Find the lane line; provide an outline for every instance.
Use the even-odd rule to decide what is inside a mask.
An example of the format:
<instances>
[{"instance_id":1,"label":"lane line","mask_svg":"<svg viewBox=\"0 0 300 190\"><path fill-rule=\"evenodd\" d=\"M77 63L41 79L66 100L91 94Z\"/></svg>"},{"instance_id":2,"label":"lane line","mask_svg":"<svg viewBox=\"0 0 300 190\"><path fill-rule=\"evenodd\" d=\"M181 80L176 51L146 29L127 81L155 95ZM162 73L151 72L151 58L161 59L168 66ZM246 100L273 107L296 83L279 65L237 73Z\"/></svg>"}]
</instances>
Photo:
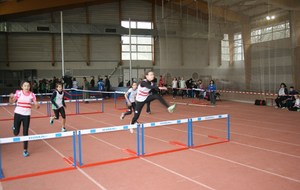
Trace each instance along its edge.
<instances>
[{"instance_id":1,"label":"lane line","mask_svg":"<svg viewBox=\"0 0 300 190\"><path fill-rule=\"evenodd\" d=\"M300 183L300 180L296 179L286 176L272 172L262 169L252 166L238 162L218 156L204 152L194 149L188 149L191 151L197 152L201 154L202 154L215 158L228 162L238 165L248 168L258 171L275 176L292 181L299 183Z\"/></svg>"},{"instance_id":2,"label":"lane line","mask_svg":"<svg viewBox=\"0 0 300 190\"><path fill-rule=\"evenodd\" d=\"M256 146L246 144L242 143L232 140L230 140L230 143L237 144L239 145L248 147L261 150L270 152L279 154L292 157L296 158L300 158L300 156L295 155L287 153L274 150L269 149ZM165 127L168 128L171 130L179 131L185 133L187 132L179 129L175 129L170 127ZM207 137L207 135L199 134L201 133L194 132L193 134L200 136Z\"/></svg>"},{"instance_id":3,"label":"lane line","mask_svg":"<svg viewBox=\"0 0 300 190\"><path fill-rule=\"evenodd\" d=\"M156 166L168 172L178 176L187 180L203 187L211 190L217 190L209 186L197 181L192 179L192 178L186 176L174 171L163 166L159 164L153 162L147 159L141 157L140 159L151 164L152 165Z\"/></svg>"}]
</instances>

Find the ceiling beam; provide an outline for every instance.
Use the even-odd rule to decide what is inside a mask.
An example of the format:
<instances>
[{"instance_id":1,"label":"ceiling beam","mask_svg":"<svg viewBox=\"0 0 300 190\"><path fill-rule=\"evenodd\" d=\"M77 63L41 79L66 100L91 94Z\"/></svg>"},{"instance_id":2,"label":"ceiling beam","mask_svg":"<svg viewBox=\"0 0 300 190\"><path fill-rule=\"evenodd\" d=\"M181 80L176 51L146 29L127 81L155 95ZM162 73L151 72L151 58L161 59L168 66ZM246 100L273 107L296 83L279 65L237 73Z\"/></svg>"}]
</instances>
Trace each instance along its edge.
<instances>
[{"instance_id":1,"label":"ceiling beam","mask_svg":"<svg viewBox=\"0 0 300 190\"><path fill-rule=\"evenodd\" d=\"M7 16L17 14L21 14L33 12L39 12L39 13L44 10L62 10L68 8L72 8L89 5L96 4L100 4L109 2L113 2L110 0L24 0L20 1L5 1L0 3L0 16Z\"/></svg>"},{"instance_id":2,"label":"ceiling beam","mask_svg":"<svg viewBox=\"0 0 300 190\"><path fill-rule=\"evenodd\" d=\"M299 12L300 8L300 0L262 0L265 2L269 4L271 4L277 7L288 10L298 10Z\"/></svg>"},{"instance_id":3,"label":"ceiling beam","mask_svg":"<svg viewBox=\"0 0 300 190\"><path fill-rule=\"evenodd\" d=\"M192 6L194 10L198 10L205 14L211 14L216 17L222 18L227 21L232 22L241 22L248 21L249 19L249 17L245 15L241 14L238 13L230 10L226 7L220 6L213 6L211 3L210 5L202 0L172 0L173 3L182 4L188 4L190 9ZM210 11L209 9L210 7Z\"/></svg>"}]
</instances>

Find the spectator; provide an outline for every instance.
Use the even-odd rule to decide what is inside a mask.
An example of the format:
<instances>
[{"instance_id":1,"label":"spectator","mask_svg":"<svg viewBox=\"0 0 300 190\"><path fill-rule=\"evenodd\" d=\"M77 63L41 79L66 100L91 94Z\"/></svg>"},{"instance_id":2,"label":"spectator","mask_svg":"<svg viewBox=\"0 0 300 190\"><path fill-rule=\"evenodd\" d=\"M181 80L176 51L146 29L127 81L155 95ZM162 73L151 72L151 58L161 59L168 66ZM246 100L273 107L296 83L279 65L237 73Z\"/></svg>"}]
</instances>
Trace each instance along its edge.
<instances>
[{"instance_id":1,"label":"spectator","mask_svg":"<svg viewBox=\"0 0 300 190\"><path fill-rule=\"evenodd\" d=\"M276 105L275 109L276 108L280 108L284 109L286 106L286 100L288 97L288 90L285 84L286 83L281 83L280 85L280 89L278 91L278 97L275 99Z\"/></svg>"},{"instance_id":2,"label":"spectator","mask_svg":"<svg viewBox=\"0 0 300 190\"><path fill-rule=\"evenodd\" d=\"M75 77L74 76L72 83L72 88L77 89L78 87L78 82L77 82Z\"/></svg>"},{"instance_id":3,"label":"spectator","mask_svg":"<svg viewBox=\"0 0 300 190\"><path fill-rule=\"evenodd\" d=\"M95 87L95 83L94 76L91 77L90 85L93 89Z\"/></svg>"},{"instance_id":4,"label":"spectator","mask_svg":"<svg viewBox=\"0 0 300 190\"><path fill-rule=\"evenodd\" d=\"M84 89L83 94L83 99L88 99L89 97L89 93L87 91L89 87L89 83L86 78L87 77L83 77L83 81L84 79L83 84L83 91ZM89 102L85 100L85 103L87 103Z\"/></svg>"},{"instance_id":5,"label":"spectator","mask_svg":"<svg viewBox=\"0 0 300 190\"><path fill-rule=\"evenodd\" d=\"M216 103L216 86L214 80L211 80L209 85L208 87L209 95L211 103L211 105L215 105Z\"/></svg>"}]
</instances>

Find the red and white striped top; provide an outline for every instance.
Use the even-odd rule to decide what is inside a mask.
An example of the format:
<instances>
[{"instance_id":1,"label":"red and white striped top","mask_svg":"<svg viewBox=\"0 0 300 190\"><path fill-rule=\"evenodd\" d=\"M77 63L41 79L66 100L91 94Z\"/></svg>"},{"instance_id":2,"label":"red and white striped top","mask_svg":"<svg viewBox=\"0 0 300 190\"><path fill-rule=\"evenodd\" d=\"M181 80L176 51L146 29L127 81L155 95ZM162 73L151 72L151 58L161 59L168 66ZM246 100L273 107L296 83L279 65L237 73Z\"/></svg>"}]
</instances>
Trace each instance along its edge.
<instances>
[{"instance_id":1,"label":"red and white striped top","mask_svg":"<svg viewBox=\"0 0 300 190\"><path fill-rule=\"evenodd\" d=\"M31 111L32 103L33 102L36 100L36 97L34 93L30 92L26 94L22 91L24 90L17 90L14 96L17 101L17 105L14 112L21 115L31 115Z\"/></svg>"}]
</instances>

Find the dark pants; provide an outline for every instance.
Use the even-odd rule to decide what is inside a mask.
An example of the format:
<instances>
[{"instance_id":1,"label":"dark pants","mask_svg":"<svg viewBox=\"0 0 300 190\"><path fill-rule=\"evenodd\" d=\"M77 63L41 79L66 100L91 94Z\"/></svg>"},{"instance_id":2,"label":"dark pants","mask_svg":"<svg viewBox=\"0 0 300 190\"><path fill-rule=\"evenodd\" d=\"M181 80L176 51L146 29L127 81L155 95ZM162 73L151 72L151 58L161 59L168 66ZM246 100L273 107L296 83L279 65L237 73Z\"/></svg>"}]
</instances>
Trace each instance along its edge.
<instances>
[{"instance_id":1,"label":"dark pants","mask_svg":"<svg viewBox=\"0 0 300 190\"><path fill-rule=\"evenodd\" d=\"M209 94L210 96L210 100L211 104L216 104L216 95L215 97L216 92L212 91L214 92L210 92Z\"/></svg>"},{"instance_id":2,"label":"dark pants","mask_svg":"<svg viewBox=\"0 0 300 190\"><path fill-rule=\"evenodd\" d=\"M152 94L147 97L145 101L141 102L136 102L136 108L133 119L132 118L131 124L132 124L136 123L139 117L142 110L142 109L146 103L150 103L151 101L156 100L156 99L160 101L160 103L164 105L167 109L169 106L169 105L160 95L156 94Z\"/></svg>"},{"instance_id":3,"label":"dark pants","mask_svg":"<svg viewBox=\"0 0 300 190\"><path fill-rule=\"evenodd\" d=\"M14 116L14 128L13 133L15 136L19 135L21 124L22 122L23 124L23 136L28 136L29 127L30 121L30 115L26 115L26 116L15 113ZM24 149L27 150L28 146L28 141L24 141Z\"/></svg>"},{"instance_id":4,"label":"dark pants","mask_svg":"<svg viewBox=\"0 0 300 190\"><path fill-rule=\"evenodd\" d=\"M59 112L63 119L65 119L66 118L65 111L64 107L59 107L61 108L55 109L53 110L55 115L55 119L59 119Z\"/></svg>"},{"instance_id":5,"label":"dark pants","mask_svg":"<svg viewBox=\"0 0 300 190\"><path fill-rule=\"evenodd\" d=\"M124 113L124 116L132 114L132 109L134 112L136 108L136 104L137 103L133 102L132 101L131 106L128 106L127 112Z\"/></svg>"},{"instance_id":6,"label":"dark pants","mask_svg":"<svg viewBox=\"0 0 300 190\"><path fill-rule=\"evenodd\" d=\"M286 102L284 101L288 98L285 96L278 96L275 100L277 107L286 107Z\"/></svg>"},{"instance_id":7,"label":"dark pants","mask_svg":"<svg viewBox=\"0 0 300 190\"><path fill-rule=\"evenodd\" d=\"M177 94L178 89L174 88L173 89L173 98L175 98Z\"/></svg>"}]
</instances>

